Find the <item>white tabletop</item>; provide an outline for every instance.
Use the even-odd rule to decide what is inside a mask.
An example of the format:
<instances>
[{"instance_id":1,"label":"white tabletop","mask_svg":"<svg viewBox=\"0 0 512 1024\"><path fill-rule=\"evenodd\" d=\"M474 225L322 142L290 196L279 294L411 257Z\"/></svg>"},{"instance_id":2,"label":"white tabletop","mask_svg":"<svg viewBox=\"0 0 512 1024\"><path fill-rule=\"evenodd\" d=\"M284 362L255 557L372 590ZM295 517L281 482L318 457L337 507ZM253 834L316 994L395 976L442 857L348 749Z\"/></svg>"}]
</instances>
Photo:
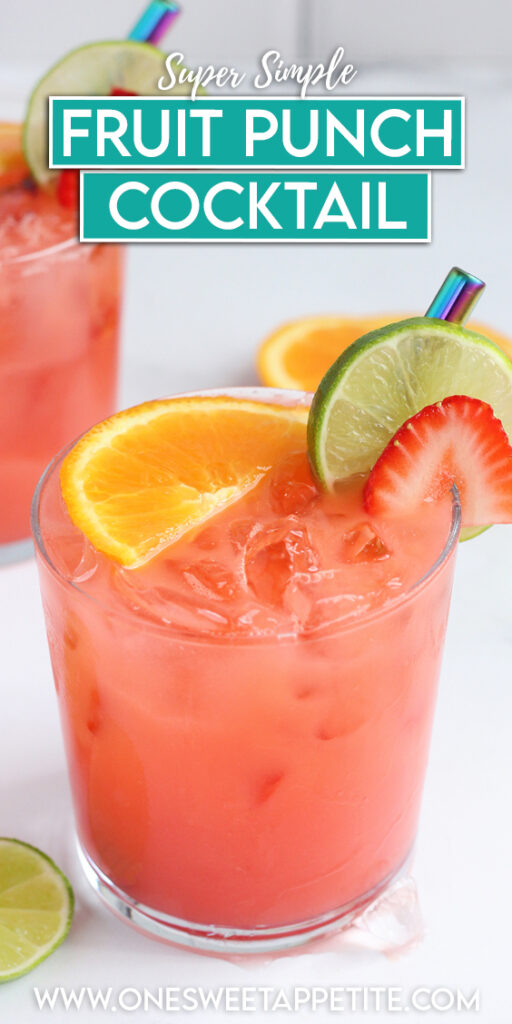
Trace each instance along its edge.
<instances>
[{"instance_id":1,"label":"white tabletop","mask_svg":"<svg viewBox=\"0 0 512 1024\"><path fill-rule=\"evenodd\" d=\"M243 964L198 956L158 944L136 934L102 908L82 880L73 849L72 820L58 719L33 560L0 572L0 602L3 651L0 729L0 833L31 841L54 857L70 877L77 893L77 912L70 937L58 952L25 978L3 987L0 996L0 1019L31 1022L45 1018L37 1008L33 987L145 988L154 992L162 986L275 986L400 986L406 991L419 987L480 990L480 1019L488 1024L507 1024L510 1001L509 973L511 824L510 809L512 690L510 683L512 528L496 528L460 549L414 872L426 930L423 942L408 954L392 958L335 944L284 958ZM423 310L453 262L489 281L477 315L500 329L510 327L510 173L512 145L506 129L512 106L512 76L461 68L392 73L382 69L359 73L358 92L465 94L469 97L467 171L434 174L434 242L429 246L139 246L129 253L122 387L123 404L181 390L255 382L254 349L263 335L282 320L317 311ZM117 1008L117 1019L157 1021L168 1015ZM113 1012L83 1008L78 1019L99 1021ZM53 1021L69 1019L61 1004L50 1016ZM428 1015L410 1010L407 1021L430 1019ZM334 1014L318 1009L315 1020L333 1020ZM389 1014L367 1012L362 1018L379 1021ZM465 1017L453 1011L441 1014L445 1022ZM266 1020L262 1005L248 1019ZM211 1019L214 1014L197 1011L191 1019ZM284 1012L270 1015L277 1020L291 1016ZM232 1011L228 1019L247 1019Z\"/></svg>"}]
</instances>

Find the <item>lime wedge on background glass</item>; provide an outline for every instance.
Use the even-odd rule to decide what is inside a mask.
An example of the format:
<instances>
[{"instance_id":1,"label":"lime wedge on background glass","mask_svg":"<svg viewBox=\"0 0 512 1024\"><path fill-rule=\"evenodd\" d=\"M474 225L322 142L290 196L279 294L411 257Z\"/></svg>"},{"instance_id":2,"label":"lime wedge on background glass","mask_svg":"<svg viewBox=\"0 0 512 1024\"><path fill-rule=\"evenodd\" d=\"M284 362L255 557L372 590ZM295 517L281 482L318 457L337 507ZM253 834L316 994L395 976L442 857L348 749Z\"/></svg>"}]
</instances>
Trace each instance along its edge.
<instances>
[{"instance_id":1,"label":"lime wedge on background glass","mask_svg":"<svg viewBox=\"0 0 512 1024\"><path fill-rule=\"evenodd\" d=\"M52 953L65 938L69 930L73 914L74 900L73 892L69 882L52 860L36 848L17 840L0 838L0 983L12 980L26 973Z\"/></svg>"},{"instance_id":2,"label":"lime wedge on background glass","mask_svg":"<svg viewBox=\"0 0 512 1024\"><path fill-rule=\"evenodd\" d=\"M48 97L54 95L88 96L93 95L109 95L113 87L143 95L163 95L158 89L158 81L165 72L164 55L158 48L146 43L127 40L123 41L101 42L83 46L70 52L51 68L35 87L29 100L24 126L23 143L26 160L36 181L47 186L57 172L48 169ZM173 95L187 95L191 92L189 84L173 89Z\"/></svg>"}]
</instances>

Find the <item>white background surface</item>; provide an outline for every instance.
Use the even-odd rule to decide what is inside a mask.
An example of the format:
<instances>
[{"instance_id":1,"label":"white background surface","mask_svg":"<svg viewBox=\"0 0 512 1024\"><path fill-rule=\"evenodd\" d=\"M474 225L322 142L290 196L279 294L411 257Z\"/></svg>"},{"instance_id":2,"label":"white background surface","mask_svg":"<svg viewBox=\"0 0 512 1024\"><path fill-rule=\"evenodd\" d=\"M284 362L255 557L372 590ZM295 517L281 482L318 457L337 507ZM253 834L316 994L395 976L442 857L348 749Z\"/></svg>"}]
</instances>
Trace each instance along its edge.
<instances>
[{"instance_id":1,"label":"white background surface","mask_svg":"<svg viewBox=\"0 0 512 1024\"><path fill-rule=\"evenodd\" d=\"M497 528L460 550L415 868L427 933L423 943L411 954L392 961L374 953L311 951L285 959L241 965L176 951L138 936L103 910L81 880L73 852L71 813L55 702L33 561L0 572L0 634L2 641L0 740L0 832L33 842L54 856L71 878L77 893L77 912L71 935L60 951L27 977L0 989L0 1021L107 1020L103 1012L38 1013L32 986L140 987L250 985L393 985L480 989L482 1007L477 1019L488 1024L508 1024L511 1017L510 948L512 838L510 808L512 693L510 682L512 647L512 528ZM312 312L424 311L449 266L456 262L489 282L477 315L509 332L512 309L510 255L512 145L506 131L512 109L512 75L503 68L458 63L402 69L367 67L356 82L358 93L465 93L468 97L468 170L434 175L434 240L431 246L139 246L129 253L122 384L122 404L186 389L254 382L253 354L260 339L281 320ZM82 6L68 4L66 46L80 41ZM161 1013L118 1013L115 1020L163 1020ZM262 45L279 45L279 32L290 27L278 19ZM0 44L10 56L22 30L20 9L17 32ZM122 4L95 5L111 22ZM31 49L37 28L36 3L30 5L36 23L26 30ZM409 1012L407 1021L438 1019L437 1015ZM465 1014L440 1013L443 1021L464 1020ZM326 1022L337 1018L319 1010L313 1019ZM361 1020L383 1020L386 1014L364 1014ZM214 1020L214 1015L195 1013L191 1020ZM242 1019L262 1020L255 1012Z\"/></svg>"},{"instance_id":2,"label":"white background surface","mask_svg":"<svg viewBox=\"0 0 512 1024\"><path fill-rule=\"evenodd\" d=\"M182 49L193 63L252 61L267 48L278 48L290 62L298 56L323 59L339 44L345 47L348 58L358 65L362 62L397 59L406 65L424 57L433 61L432 74L441 58L462 57L476 65L489 58L507 61L511 53L512 11L505 0L431 0L427 3L408 0L303 0L181 0L182 14L162 46ZM23 4L10 4L3 0L0 12L0 61L40 61L43 68L58 59L68 49L99 38L122 38L134 24L144 6L144 0L90 0L86 3L74 3L69 0L24 0Z\"/></svg>"}]
</instances>

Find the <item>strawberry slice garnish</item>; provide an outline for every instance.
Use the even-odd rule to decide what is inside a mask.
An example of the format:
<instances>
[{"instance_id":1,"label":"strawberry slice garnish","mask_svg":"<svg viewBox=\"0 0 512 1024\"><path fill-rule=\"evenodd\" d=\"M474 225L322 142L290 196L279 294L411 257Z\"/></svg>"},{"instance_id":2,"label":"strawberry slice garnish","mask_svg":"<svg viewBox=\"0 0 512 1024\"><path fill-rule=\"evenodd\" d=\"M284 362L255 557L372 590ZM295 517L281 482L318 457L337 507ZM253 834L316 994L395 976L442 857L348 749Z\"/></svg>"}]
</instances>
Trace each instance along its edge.
<instances>
[{"instance_id":1,"label":"strawberry slice garnish","mask_svg":"<svg viewBox=\"0 0 512 1024\"><path fill-rule=\"evenodd\" d=\"M65 169L60 171L58 176L56 193L58 201L61 206L70 209L77 209L79 196L79 171L74 169Z\"/></svg>"},{"instance_id":2,"label":"strawberry slice garnish","mask_svg":"<svg viewBox=\"0 0 512 1024\"><path fill-rule=\"evenodd\" d=\"M453 396L426 407L403 424L396 433L374 466L367 481L364 494L365 507L372 516L396 515L413 511L422 501L440 498L455 484L458 490L462 508L462 525L473 527L512 522L512 448L502 424L488 404L466 396Z\"/></svg>"},{"instance_id":3,"label":"strawberry slice garnish","mask_svg":"<svg viewBox=\"0 0 512 1024\"><path fill-rule=\"evenodd\" d=\"M112 96L121 96L134 97L138 95L138 94L132 91L126 90L120 87L112 87L110 94Z\"/></svg>"}]
</instances>

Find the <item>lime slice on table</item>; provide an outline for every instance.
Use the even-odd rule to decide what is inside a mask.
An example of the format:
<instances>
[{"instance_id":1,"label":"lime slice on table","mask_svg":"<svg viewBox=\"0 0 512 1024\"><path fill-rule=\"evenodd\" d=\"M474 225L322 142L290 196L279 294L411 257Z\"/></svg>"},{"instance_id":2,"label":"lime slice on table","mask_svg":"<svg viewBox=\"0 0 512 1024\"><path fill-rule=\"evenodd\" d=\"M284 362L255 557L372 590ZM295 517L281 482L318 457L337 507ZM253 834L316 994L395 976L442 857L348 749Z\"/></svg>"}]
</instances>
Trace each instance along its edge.
<instances>
[{"instance_id":1,"label":"lime slice on table","mask_svg":"<svg viewBox=\"0 0 512 1024\"><path fill-rule=\"evenodd\" d=\"M158 82L165 71L163 52L150 44L130 40L93 43L71 51L49 70L36 86L30 97L24 126L23 141L25 156L35 180L41 185L47 186L58 172L48 169L48 97L55 95L74 96L109 95L113 87L142 95L163 95L158 89ZM173 95L190 95L190 85L181 85L173 89Z\"/></svg>"},{"instance_id":2,"label":"lime slice on table","mask_svg":"<svg viewBox=\"0 0 512 1024\"><path fill-rule=\"evenodd\" d=\"M69 930L73 914L74 900L73 892L69 882L52 860L34 847L14 839L0 838L0 983L12 980L26 973L52 953L65 938Z\"/></svg>"},{"instance_id":3,"label":"lime slice on table","mask_svg":"<svg viewBox=\"0 0 512 1024\"><path fill-rule=\"evenodd\" d=\"M308 422L308 447L312 467L322 487L330 491L335 489L336 482L357 474L368 473L398 428L410 417L426 406L452 395L465 395L489 402L512 442L512 364L502 350L485 337L453 323L432 318L418 317L393 323L364 335L345 350L327 372L315 393ZM464 532L464 540L481 532L486 527Z\"/></svg>"}]
</instances>

